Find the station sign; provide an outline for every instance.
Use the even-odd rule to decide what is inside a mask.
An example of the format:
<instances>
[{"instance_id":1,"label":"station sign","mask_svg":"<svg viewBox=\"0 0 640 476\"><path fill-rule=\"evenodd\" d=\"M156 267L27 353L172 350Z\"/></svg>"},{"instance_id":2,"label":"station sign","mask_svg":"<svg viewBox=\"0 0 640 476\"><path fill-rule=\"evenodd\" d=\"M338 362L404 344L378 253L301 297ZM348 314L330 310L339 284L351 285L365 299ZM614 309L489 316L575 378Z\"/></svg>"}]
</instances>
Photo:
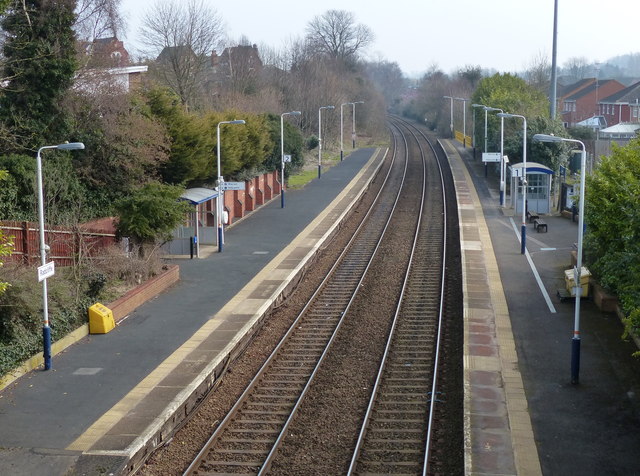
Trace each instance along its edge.
<instances>
[{"instance_id":1,"label":"station sign","mask_svg":"<svg viewBox=\"0 0 640 476\"><path fill-rule=\"evenodd\" d=\"M40 282L54 275L55 273L55 265L54 261L51 261L37 268L38 276L38 281Z\"/></svg>"},{"instance_id":2,"label":"station sign","mask_svg":"<svg viewBox=\"0 0 640 476\"><path fill-rule=\"evenodd\" d=\"M497 152L495 153L490 153L484 152L482 155L482 162L486 163L489 162L500 162L501 160L501 154Z\"/></svg>"},{"instance_id":3,"label":"station sign","mask_svg":"<svg viewBox=\"0 0 640 476\"><path fill-rule=\"evenodd\" d=\"M240 190L245 190L245 182L222 182L221 186L221 190L225 191Z\"/></svg>"}]
</instances>

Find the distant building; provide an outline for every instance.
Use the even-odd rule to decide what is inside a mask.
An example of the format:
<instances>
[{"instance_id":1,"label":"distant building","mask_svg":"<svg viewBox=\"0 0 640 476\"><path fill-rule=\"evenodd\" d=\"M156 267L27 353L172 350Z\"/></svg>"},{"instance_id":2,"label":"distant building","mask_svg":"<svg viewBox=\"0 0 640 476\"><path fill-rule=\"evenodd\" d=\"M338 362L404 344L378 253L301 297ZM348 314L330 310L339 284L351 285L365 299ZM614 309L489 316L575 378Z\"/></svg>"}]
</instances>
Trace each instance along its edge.
<instances>
[{"instance_id":1,"label":"distant building","mask_svg":"<svg viewBox=\"0 0 640 476\"><path fill-rule=\"evenodd\" d=\"M93 93L118 93L127 92L141 83L143 74L147 73L148 67L139 65L131 65L129 54L125 47L123 42L114 37L95 39L91 42L84 42L80 43L81 50L85 55L85 66L75 75L74 88Z\"/></svg>"},{"instance_id":2,"label":"distant building","mask_svg":"<svg viewBox=\"0 0 640 476\"><path fill-rule=\"evenodd\" d=\"M605 139L619 139L628 140L636 137L640 128L640 123L620 123L601 130L600 133L600 138Z\"/></svg>"},{"instance_id":3,"label":"distant building","mask_svg":"<svg viewBox=\"0 0 640 476\"><path fill-rule=\"evenodd\" d=\"M604 98L599 101L599 114L605 117L607 124L612 125L623 123L640 123L640 80L624 89Z\"/></svg>"},{"instance_id":4,"label":"distant building","mask_svg":"<svg viewBox=\"0 0 640 476\"><path fill-rule=\"evenodd\" d=\"M564 88L561 100L561 117L565 127L574 127L579 122L597 115L599 100L625 89L625 86L616 80L598 80L594 78L587 78Z\"/></svg>"},{"instance_id":5,"label":"distant building","mask_svg":"<svg viewBox=\"0 0 640 476\"><path fill-rule=\"evenodd\" d=\"M236 90L244 92L251 92L262 72L263 68L263 63L259 55L257 45L241 45L225 48L220 56L215 50L211 53L210 70L207 79L209 83L217 89L224 87L230 87Z\"/></svg>"},{"instance_id":6,"label":"distant building","mask_svg":"<svg viewBox=\"0 0 640 476\"><path fill-rule=\"evenodd\" d=\"M128 66L130 63L130 57L128 52L124 46L124 43L115 37L110 37L106 38L98 38L93 40L93 42L83 42L81 45L83 51L87 58L86 67L91 68L118 67Z\"/></svg>"}]
</instances>

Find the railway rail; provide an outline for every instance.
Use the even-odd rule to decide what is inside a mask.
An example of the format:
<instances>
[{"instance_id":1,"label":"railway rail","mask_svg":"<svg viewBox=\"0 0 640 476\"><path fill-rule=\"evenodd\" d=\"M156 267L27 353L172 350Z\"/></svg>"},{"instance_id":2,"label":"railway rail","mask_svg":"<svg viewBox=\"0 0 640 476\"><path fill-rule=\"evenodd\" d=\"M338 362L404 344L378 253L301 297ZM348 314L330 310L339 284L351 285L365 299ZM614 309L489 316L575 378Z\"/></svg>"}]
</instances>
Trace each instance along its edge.
<instances>
[{"instance_id":1,"label":"railway rail","mask_svg":"<svg viewBox=\"0 0 640 476\"><path fill-rule=\"evenodd\" d=\"M266 471L283 436L342 322L386 230L398 200L407 169L406 157L398 159L394 151L394 162L405 162L399 166L390 168L386 181L372 207L347 247L316 293L302 311L288 332L194 461L184 473L185 475L238 473L260 474Z\"/></svg>"},{"instance_id":2,"label":"railway rail","mask_svg":"<svg viewBox=\"0 0 640 476\"><path fill-rule=\"evenodd\" d=\"M423 193L424 197L419 214L419 222L412 249L410 263L405 274L401 296L398 303L380 367L349 469L348 474L428 474L433 416L438 393L437 379L440 350L444 295L446 252L446 199L442 169L437 161L426 162L423 144L427 145L435 157L436 151L420 132L399 121L415 139L425 166Z\"/></svg>"},{"instance_id":3,"label":"railway rail","mask_svg":"<svg viewBox=\"0 0 640 476\"><path fill-rule=\"evenodd\" d=\"M371 267L384 269L385 253L403 247L408 250L392 254L400 272L396 272L397 290L386 289L391 307L379 310L384 316L375 325L383 329L378 343L373 337L366 344L371 350L370 369L354 369L372 382L362 387L375 388L371 395L364 391L356 414L366 417L363 425L354 424L352 442L341 449L346 455L335 456L337 467L318 471L355 474L428 474L434 407L440 398L437 382L438 351L442 346L438 337L445 299L446 204L442 172L436 160L438 154L421 131L401 120L392 117L393 158L384 185L341 256L274 351L184 474L189 475L286 473L297 472L290 454L305 453L305 449L297 450L291 434L305 435L299 428L302 413L323 415L305 400L305 396L327 386L320 376L341 340L350 342L349 326L342 324L359 311L357 300L378 278L366 278ZM399 247L395 243L400 239L408 242ZM345 365L351 365L346 356L341 358ZM378 370L374 362L384 362Z\"/></svg>"}]
</instances>

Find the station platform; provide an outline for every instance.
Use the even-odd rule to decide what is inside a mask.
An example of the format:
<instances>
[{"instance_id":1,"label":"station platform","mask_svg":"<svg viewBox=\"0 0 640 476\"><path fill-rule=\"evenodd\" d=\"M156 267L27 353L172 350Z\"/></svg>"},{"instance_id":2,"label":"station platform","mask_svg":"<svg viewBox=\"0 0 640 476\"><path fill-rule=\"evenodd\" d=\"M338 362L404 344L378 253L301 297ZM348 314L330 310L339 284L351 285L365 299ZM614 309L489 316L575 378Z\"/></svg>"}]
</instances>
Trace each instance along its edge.
<instances>
[{"instance_id":1,"label":"station platform","mask_svg":"<svg viewBox=\"0 0 640 476\"><path fill-rule=\"evenodd\" d=\"M578 223L557 214L543 215L548 229L539 233L530 222L526 224L526 253L521 255L520 232L522 217L499 205L499 170L490 170L487 178L480 156L474 159L472 149L450 140L442 140L454 174L458 198L465 293L465 368L466 474L480 475L535 474L626 475L639 474L640 422L640 359L631 356L639 349L632 341L622 341L623 327L617 315L600 311L591 298L582 300L579 314L581 342L579 384L571 384L571 350L575 317L575 300L561 301L556 290L565 288L564 271L573 267L571 254L577 241Z\"/></svg>"},{"instance_id":2,"label":"station platform","mask_svg":"<svg viewBox=\"0 0 640 476\"><path fill-rule=\"evenodd\" d=\"M385 155L381 149L360 149L300 190L287 191L284 211L277 198L227 230L224 251L199 259L179 261L182 279L174 287L141 307L109 334L87 337L53 358L52 371L33 371L0 392L0 474L21 475L109 474L134 465L165 436L175 417L185 412L215 381L232 354L252 330L261 314L277 301L279 294L295 284L295 276L335 227L354 199L365 189ZM528 224L527 255L520 254L519 221L499 207L495 174L485 178L482 164L456 142L444 140L443 144L448 154L457 188L465 285L465 473L474 475L635 474L638 468L639 428L640 362L630 356L637 348L619 339L623 329L616 316L601 313L589 300L582 304L582 356L580 385L570 384L570 356L574 307L555 296L556 288L564 286L564 270L570 268L570 252L577 235L577 224L558 216L545 216L548 233L537 233Z\"/></svg>"}]
</instances>

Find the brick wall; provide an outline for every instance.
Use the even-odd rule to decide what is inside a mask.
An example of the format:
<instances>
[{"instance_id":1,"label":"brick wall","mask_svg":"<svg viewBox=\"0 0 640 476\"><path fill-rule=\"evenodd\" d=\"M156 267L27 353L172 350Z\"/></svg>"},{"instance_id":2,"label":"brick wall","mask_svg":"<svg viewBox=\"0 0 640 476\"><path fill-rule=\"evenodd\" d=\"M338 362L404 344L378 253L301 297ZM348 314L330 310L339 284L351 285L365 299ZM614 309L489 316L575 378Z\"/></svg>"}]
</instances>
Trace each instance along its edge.
<instances>
[{"instance_id":1,"label":"brick wall","mask_svg":"<svg viewBox=\"0 0 640 476\"><path fill-rule=\"evenodd\" d=\"M133 289L120 298L105 306L112 310L114 320L117 322L132 312L138 307L162 292L179 280L179 265L168 265L168 270Z\"/></svg>"}]
</instances>

